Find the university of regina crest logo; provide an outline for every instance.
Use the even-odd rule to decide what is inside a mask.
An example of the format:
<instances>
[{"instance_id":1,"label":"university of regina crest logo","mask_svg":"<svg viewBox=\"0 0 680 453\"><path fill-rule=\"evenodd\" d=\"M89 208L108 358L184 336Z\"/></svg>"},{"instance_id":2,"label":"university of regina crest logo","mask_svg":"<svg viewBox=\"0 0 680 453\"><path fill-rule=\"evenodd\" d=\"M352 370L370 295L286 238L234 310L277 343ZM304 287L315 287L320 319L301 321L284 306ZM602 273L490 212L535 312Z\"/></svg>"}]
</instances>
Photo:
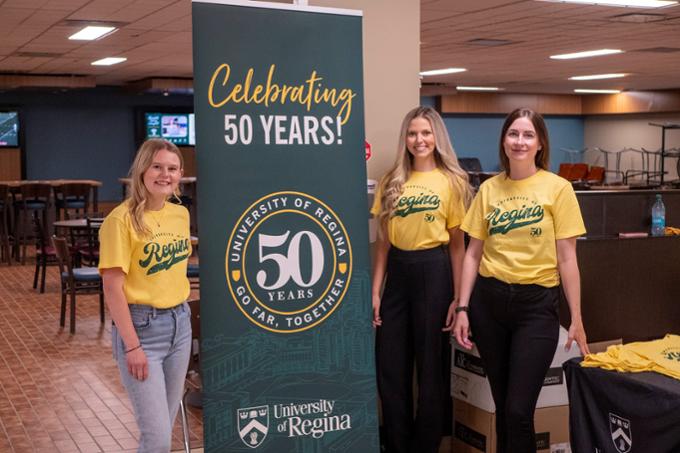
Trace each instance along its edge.
<instances>
[{"instance_id":1,"label":"university of regina crest logo","mask_svg":"<svg viewBox=\"0 0 680 453\"><path fill-rule=\"evenodd\" d=\"M609 413L609 422L611 437L617 451L621 453L628 453L632 447L632 438L631 425L630 421L612 413Z\"/></svg>"},{"instance_id":2,"label":"university of regina crest logo","mask_svg":"<svg viewBox=\"0 0 680 453\"><path fill-rule=\"evenodd\" d=\"M253 323L261 328L278 333L290 333L304 331L321 323L336 310L342 301L349 285L352 272L352 251L349 238L342 222L332 209L318 199L304 193L288 191L268 194L250 205L237 221L230 235L225 256L226 277L230 292L239 310Z\"/></svg>"},{"instance_id":3,"label":"university of regina crest logo","mask_svg":"<svg viewBox=\"0 0 680 453\"><path fill-rule=\"evenodd\" d=\"M268 406L256 406L258 407L243 408L237 410L238 427L239 435L244 444L251 448L256 448L262 444L266 437L269 429L269 410Z\"/></svg>"}]
</instances>

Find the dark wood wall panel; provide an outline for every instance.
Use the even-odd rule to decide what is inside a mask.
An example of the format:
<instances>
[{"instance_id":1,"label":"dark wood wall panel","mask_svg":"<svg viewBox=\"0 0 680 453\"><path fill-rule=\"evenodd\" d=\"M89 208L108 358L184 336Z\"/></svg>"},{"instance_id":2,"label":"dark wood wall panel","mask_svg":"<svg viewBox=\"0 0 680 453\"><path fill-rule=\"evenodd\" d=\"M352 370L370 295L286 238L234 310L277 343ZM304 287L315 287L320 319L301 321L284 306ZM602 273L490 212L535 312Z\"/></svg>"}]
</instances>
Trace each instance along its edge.
<instances>
[{"instance_id":1,"label":"dark wood wall panel","mask_svg":"<svg viewBox=\"0 0 680 453\"><path fill-rule=\"evenodd\" d=\"M680 333L680 242L680 237L641 238L639 239L609 239L579 240L577 250L582 282L582 307L583 321L589 341L603 341L622 337L624 342L641 341L662 337L667 333ZM568 327L569 315L567 304L563 299L561 307L561 321Z\"/></svg>"},{"instance_id":2,"label":"dark wood wall panel","mask_svg":"<svg viewBox=\"0 0 680 453\"><path fill-rule=\"evenodd\" d=\"M620 338L626 342L647 340L661 337L667 333L680 333L680 236L619 239L618 232L650 231L651 209L656 193L661 193L666 207L666 225L680 227L680 190L651 191L641 190L636 191L590 191L576 192L587 230L587 236L577 242L577 252L581 278L583 319L589 341L603 341ZM561 308L561 322L568 327L569 319L568 307L563 297Z\"/></svg>"},{"instance_id":3,"label":"dark wood wall panel","mask_svg":"<svg viewBox=\"0 0 680 453\"><path fill-rule=\"evenodd\" d=\"M21 150L18 148L0 148L0 180L18 180L22 179L21 164Z\"/></svg>"},{"instance_id":4,"label":"dark wood wall panel","mask_svg":"<svg viewBox=\"0 0 680 453\"><path fill-rule=\"evenodd\" d=\"M680 90L668 90L664 91L634 91L615 94L571 95L503 93L486 93L464 92L440 96L440 102L441 112L455 114L469 113L506 114L518 107L529 107L543 114L562 115L585 115L680 112Z\"/></svg>"}]
</instances>

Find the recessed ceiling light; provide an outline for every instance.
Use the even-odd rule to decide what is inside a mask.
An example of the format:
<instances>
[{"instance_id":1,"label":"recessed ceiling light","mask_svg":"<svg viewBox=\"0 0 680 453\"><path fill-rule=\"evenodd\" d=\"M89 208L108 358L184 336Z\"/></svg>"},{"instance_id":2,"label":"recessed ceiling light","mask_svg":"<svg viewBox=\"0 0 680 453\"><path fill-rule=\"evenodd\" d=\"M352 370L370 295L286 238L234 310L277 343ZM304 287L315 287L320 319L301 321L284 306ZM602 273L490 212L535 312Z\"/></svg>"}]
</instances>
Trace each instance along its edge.
<instances>
[{"instance_id":1,"label":"recessed ceiling light","mask_svg":"<svg viewBox=\"0 0 680 453\"><path fill-rule=\"evenodd\" d=\"M609 74L599 74L591 75L575 76L569 77L569 80L597 80L601 79L622 78L628 75L624 73L611 73Z\"/></svg>"},{"instance_id":2,"label":"recessed ceiling light","mask_svg":"<svg viewBox=\"0 0 680 453\"><path fill-rule=\"evenodd\" d=\"M455 73L464 72L468 70L464 68L446 68L444 69L439 69L420 72L420 76L431 76L448 74Z\"/></svg>"},{"instance_id":3,"label":"recessed ceiling light","mask_svg":"<svg viewBox=\"0 0 680 453\"><path fill-rule=\"evenodd\" d=\"M605 89L575 89L574 91L575 93L592 94L616 94L621 93L621 90Z\"/></svg>"},{"instance_id":4,"label":"recessed ceiling light","mask_svg":"<svg viewBox=\"0 0 680 453\"><path fill-rule=\"evenodd\" d=\"M120 63L121 63L127 60L127 58L121 57L108 57L92 62L91 65L106 66L114 65Z\"/></svg>"},{"instance_id":5,"label":"recessed ceiling light","mask_svg":"<svg viewBox=\"0 0 680 453\"><path fill-rule=\"evenodd\" d=\"M67 39L72 40L95 40L99 38L109 34L116 30L116 27L106 26L87 26L78 32L72 35Z\"/></svg>"},{"instance_id":6,"label":"recessed ceiling light","mask_svg":"<svg viewBox=\"0 0 680 453\"><path fill-rule=\"evenodd\" d=\"M678 4L678 1L662 0L539 0L544 1L563 3L568 3L611 6L620 7L654 8L659 8Z\"/></svg>"},{"instance_id":7,"label":"recessed ceiling light","mask_svg":"<svg viewBox=\"0 0 680 453\"><path fill-rule=\"evenodd\" d=\"M599 49L597 50L585 51L565 54L553 55L549 57L552 59L571 59L592 57L599 56L614 54L623 53L623 50L617 49Z\"/></svg>"},{"instance_id":8,"label":"recessed ceiling light","mask_svg":"<svg viewBox=\"0 0 680 453\"><path fill-rule=\"evenodd\" d=\"M498 87L492 87L470 86L458 86L455 88L459 91L498 91L501 89Z\"/></svg>"}]
</instances>

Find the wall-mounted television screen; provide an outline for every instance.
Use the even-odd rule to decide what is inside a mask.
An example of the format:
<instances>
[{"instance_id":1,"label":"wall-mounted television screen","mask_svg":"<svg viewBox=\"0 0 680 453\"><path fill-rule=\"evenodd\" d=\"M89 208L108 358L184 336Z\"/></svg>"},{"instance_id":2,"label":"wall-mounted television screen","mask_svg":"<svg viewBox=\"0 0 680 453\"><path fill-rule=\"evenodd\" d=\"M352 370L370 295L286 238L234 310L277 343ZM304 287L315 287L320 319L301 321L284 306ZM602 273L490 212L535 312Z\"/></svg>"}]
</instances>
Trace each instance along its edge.
<instances>
[{"instance_id":1,"label":"wall-mounted television screen","mask_svg":"<svg viewBox=\"0 0 680 453\"><path fill-rule=\"evenodd\" d=\"M19 147L19 116L17 111L0 111L0 147Z\"/></svg>"},{"instance_id":2,"label":"wall-mounted television screen","mask_svg":"<svg viewBox=\"0 0 680 453\"><path fill-rule=\"evenodd\" d=\"M162 138L180 146L195 146L194 113L145 113L145 118L146 138Z\"/></svg>"}]
</instances>

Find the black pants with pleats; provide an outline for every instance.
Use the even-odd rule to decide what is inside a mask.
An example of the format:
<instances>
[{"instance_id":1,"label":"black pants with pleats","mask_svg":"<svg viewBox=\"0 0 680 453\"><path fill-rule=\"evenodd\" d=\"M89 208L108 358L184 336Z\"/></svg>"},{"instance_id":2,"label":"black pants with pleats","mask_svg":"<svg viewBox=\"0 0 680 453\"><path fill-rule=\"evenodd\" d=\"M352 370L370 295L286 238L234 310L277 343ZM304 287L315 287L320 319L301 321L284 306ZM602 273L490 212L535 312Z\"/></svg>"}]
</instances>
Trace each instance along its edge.
<instances>
[{"instance_id":1,"label":"black pants with pleats","mask_svg":"<svg viewBox=\"0 0 680 453\"><path fill-rule=\"evenodd\" d=\"M378 388L382 403L383 415L383 441L388 453L437 453L443 431L451 425L450 368L451 353L448 333L443 331L448 307L453 297L451 267L447 249L443 247L414 251L404 251L392 247L388 253L387 278L381 302L380 314L383 322L376 332L376 357ZM418 382L416 408L414 408L413 377L414 363Z\"/></svg>"}]
</instances>

